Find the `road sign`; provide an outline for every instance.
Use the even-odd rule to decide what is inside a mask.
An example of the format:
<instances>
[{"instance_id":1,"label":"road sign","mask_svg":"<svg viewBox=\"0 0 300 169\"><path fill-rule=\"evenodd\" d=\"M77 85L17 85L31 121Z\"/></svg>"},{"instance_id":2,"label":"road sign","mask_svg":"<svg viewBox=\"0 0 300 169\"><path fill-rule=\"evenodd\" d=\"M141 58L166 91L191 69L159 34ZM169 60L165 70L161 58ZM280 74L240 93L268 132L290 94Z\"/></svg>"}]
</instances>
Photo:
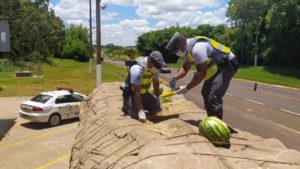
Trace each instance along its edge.
<instances>
[{"instance_id":1,"label":"road sign","mask_svg":"<svg viewBox=\"0 0 300 169\"><path fill-rule=\"evenodd\" d=\"M10 39L9 24L5 22L1 22L0 20L0 52L10 52Z\"/></svg>"}]
</instances>

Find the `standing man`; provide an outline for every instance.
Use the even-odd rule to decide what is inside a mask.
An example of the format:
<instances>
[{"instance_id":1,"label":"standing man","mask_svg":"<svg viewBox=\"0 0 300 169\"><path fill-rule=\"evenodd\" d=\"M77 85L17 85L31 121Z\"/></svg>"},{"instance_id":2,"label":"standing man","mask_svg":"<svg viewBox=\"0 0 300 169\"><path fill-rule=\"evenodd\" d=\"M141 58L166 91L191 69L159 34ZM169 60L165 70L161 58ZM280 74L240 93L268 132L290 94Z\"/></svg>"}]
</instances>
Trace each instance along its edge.
<instances>
[{"instance_id":1,"label":"standing man","mask_svg":"<svg viewBox=\"0 0 300 169\"><path fill-rule=\"evenodd\" d=\"M122 110L127 114L128 114L133 118L139 119L142 123L146 121L146 110L150 113L156 113L161 110L159 95L159 74L161 69L166 66L164 59L162 55L159 51L154 51L147 57L141 58L134 62L129 66L129 70L128 75L125 81L123 96L124 101ZM151 84L153 84L154 92L155 96L150 94L150 90Z\"/></svg>"},{"instance_id":2,"label":"standing man","mask_svg":"<svg viewBox=\"0 0 300 169\"><path fill-rule=\"evenodd\" d=\"M176 85L176 81L182 78L187 74L190 69L192 65L195 65L197 71L195 73L193 78L186 86L182 86L177 90L177 94L184 94L197 85L202 82L203 79L205 79L202 89L202 94L204 101L205 108L208 116L215 116L222 119L223 115L223 102L222 98L226 92L229 86L231 80L238 68L238 63L237 58L231 51L231 49L213 40L203 36L199 36L192 38L187 38L180 34L181 33L176 32L171 39L166 48L180 57L184 57L185 61L182 67L176 75L169 82L171 89L174 89Z\"/></svg>"}]
</instances>

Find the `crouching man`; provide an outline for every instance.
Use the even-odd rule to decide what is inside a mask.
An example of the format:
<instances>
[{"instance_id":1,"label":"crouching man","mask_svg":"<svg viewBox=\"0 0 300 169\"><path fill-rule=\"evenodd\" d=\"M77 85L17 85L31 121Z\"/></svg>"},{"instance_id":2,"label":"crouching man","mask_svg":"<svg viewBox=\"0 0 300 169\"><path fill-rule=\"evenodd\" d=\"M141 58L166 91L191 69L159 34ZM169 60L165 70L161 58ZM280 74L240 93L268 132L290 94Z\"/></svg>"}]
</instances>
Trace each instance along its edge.
<instances>
[{"instance_id":1,"label":"crouching man","mask_svg":"<svg viewBox=\"0 0 300 169\"><path fill-rule=\"evenodd\" d=\"M162 68L166 66L164 59L162 55L159 51L154 51L147 57L138 59L132 63L129 67L129 71L123 87L123 109L124 113L129 115L133 118L140 120L142 122L146 122L146 112L154 114L161 110L159 94L159 74ZM153 84L154 92L155 96L150 94L150 90L151 84Z\"/></svg>"}]
</instances>

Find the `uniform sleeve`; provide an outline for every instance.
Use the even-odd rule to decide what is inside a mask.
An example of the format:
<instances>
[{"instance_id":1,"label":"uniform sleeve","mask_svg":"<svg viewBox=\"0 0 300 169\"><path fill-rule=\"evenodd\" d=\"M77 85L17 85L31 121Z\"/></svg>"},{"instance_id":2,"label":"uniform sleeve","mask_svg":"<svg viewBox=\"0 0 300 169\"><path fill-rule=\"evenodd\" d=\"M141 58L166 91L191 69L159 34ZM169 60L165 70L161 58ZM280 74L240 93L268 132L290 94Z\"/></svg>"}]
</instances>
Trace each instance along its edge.
<instances>
[{"instance_id":1,"label":"uniform sleeve","mask_svg":"<svg viewBox=\"0 0 300 169\"><path fill-rule=\"evenodd\" d=\"M137 65L133 65L135 66L132 66L130 70L131 84L137 85L141 85L141 82L143 74L143 69L139 66Z\"/></svg>"},{"instance_id":2,"label":"uniform sleeve","mask_svg":"<svg viewBox=\"0 0 300 169\"><path fill-rule=\"evenodd\" d=\"M208 56L213 52L213 49L208 43L204 42L197 42L192 49L191 53L194 61L195 63L195 65L197 65L204 62L208 60Z\"/></svg>"},{"instance_id":3,"label":"uniform sleeve","mask_svg":"<svg viewBox=\"0 0 300 169\"><path fill-rule=\"evenodd\" d=\"M230 52L228 59L230 60L234 58L235 57L234 53Z\"/></svg>"}]
</instances>

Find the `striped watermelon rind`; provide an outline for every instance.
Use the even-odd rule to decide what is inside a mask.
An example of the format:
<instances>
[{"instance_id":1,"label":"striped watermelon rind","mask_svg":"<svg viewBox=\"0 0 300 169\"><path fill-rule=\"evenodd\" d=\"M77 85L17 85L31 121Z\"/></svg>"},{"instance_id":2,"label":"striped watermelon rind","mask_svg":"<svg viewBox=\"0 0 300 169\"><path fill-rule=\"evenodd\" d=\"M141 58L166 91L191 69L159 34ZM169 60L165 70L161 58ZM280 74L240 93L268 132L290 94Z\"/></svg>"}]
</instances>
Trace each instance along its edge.
<instances>
[{"instance_id":1,"label":"striped watermelon rind","mask_svg":"<svg viewBox=\"0 0 300 169\"><path fill-rule=\"evenodd\" d=\"M213 143L217 144L221 144L228 143L230 138L230 131L227 125L221 120L216 117L212 116L210 116L200 122L199 127L199 133L207 138Z\"/></svg>"},{"instance_id":2,"label":"striped watermelon rind","mask_svg":"<svg viewBox=\"0 0 300 169\"><path fill-rule=\"evenodd\" d=\"M208 118L213 119L219 123L223 130L225 130L226 134L226 136L229 136L230 138L230 131L227 124L218 118L214 116L211 116Z\"/></svg>"}]
</instances>

